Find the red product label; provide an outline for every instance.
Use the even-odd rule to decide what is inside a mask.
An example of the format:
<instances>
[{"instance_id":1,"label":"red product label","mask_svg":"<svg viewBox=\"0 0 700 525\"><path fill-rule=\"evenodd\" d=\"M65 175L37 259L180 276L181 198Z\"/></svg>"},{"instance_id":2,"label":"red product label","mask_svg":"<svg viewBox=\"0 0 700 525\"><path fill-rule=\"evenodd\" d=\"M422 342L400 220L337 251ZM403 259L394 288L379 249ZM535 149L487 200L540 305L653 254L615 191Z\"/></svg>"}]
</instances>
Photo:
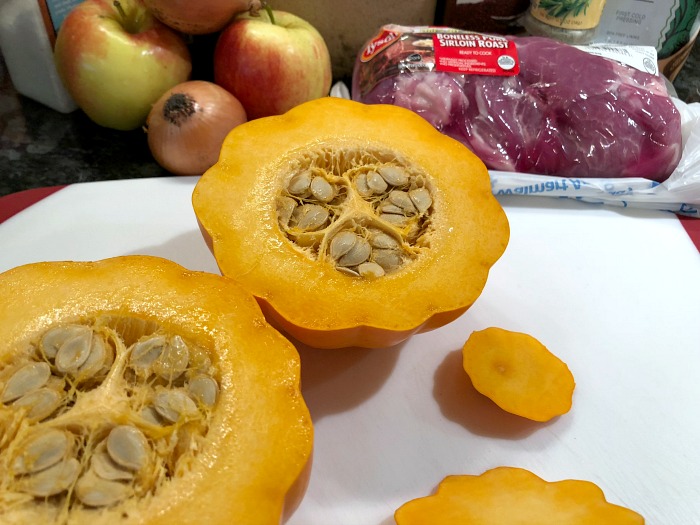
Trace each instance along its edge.
<instances>
[{"instance_id":1,"label":"red product label","mask_svg":"<svg viewBox=\"0 0 700 525\"><path fill-rule=\"evenodd\" d=\"M379 34L370 41L362 52L360 59L363 62L367 62L383 50L392 44L401 34L393 31L382 29Z\"/></svg>"},{"instance_id":2,"label":"red product label","mask_svg":"<svg viewBox=\"0 0 700 525\"><path fill-rule=\"evenodd\" d=\"M436 70L457 73L502 76L518 75L520 67L514 42L503 37L474 33L443 33L439 32L432 35Z\"/></svg>"},{"instance_id":3,"label":"red product label","mask_svg":"<svg viewBox=\"0 0 700 525\"><path fill-rule=\"evenodd\" d=\"M369 41L362 51L353 79L354 87L363 96L384 79L403 74L420 74L426 72L440 71L468 75L516 76L521 70L515 42L502 36L484 34L444 27L422 26L413 27L390 24L382 27L378 34Z\"/></svg>"}]
</instances>

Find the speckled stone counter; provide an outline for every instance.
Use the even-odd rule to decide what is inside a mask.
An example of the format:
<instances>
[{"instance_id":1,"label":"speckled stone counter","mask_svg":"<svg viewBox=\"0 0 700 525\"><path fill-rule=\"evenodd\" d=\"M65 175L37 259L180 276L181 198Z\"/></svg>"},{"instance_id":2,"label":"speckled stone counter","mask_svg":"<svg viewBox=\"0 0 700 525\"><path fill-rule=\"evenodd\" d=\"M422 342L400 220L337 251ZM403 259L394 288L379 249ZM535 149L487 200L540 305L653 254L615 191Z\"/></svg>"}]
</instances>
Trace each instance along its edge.
<instances>
[{"instance_id":1,"label":"speckled stone counter","mask_svg":"<svg viewBox=\"0 0 700 525\"><path fill-rule=\"evenodd\" d=\"M93 123L79 110L69 114L59 113L16 93L4 65L0 59L0 196L26 189L90 181L169 176L168 172L159 167L152 159L143 130L121 132L100 127ZM679 97L687 102L700 102L700 45L695 45L690 57L674 83Z\"/></svg>"},{"instance_id":2,"label":"speckled stone counter","mask_svg":"<svg viewBox=\"0 0 700 525\"><path fill-rule=\"evenodd\" d=\"M67 114L60 113L15 92L3 63L0 73L0 195L37 187L57 185L88 181L162 176L168 174L153 161L148 147L144 131L121 132L97 126L80 110Z\"/></svg>"}]
</instances>

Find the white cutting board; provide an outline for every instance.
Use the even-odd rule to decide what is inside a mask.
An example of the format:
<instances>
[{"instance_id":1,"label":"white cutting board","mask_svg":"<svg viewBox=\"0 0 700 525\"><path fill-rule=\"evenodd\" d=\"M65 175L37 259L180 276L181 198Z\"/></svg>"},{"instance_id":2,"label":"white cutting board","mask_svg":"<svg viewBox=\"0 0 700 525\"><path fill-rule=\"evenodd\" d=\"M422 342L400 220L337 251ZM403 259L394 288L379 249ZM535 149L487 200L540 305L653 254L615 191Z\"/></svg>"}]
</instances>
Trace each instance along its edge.
<instances>
[{"instance_id":1,"label":"white cutting board","mask_svg":"<svg viewBox=\"0 0 700 525\"><path fill-rule=\"evenodd\" d=\"M645 516L648 525L700 525L700 255L676 218L668 213L607 208L572 201L539 197L509 197L502 200L511 225L511 241L502 259L494 266L483 294L466 314L449 325L389 349L314 350L301 345L303 392L315 423L315 450L308 492L287 525L392 525L394 510L408 500L430 494L443 477L450 474L477 474L500 465L523 467L548 480L579 479L595 482L611 502L629 507ZM48 260L92 260L127 254L149 254L169 258L192 270L219 271L201 236L189 201L196 178L166 178L77 184L65 188L0 225L0 271L25 263ZM535 423L506 413L474 391L461 367L461 347L472 331L490 326L531 333L569 365L577 382L572 411L548 423Z\"/></svg>"}]
</instances>

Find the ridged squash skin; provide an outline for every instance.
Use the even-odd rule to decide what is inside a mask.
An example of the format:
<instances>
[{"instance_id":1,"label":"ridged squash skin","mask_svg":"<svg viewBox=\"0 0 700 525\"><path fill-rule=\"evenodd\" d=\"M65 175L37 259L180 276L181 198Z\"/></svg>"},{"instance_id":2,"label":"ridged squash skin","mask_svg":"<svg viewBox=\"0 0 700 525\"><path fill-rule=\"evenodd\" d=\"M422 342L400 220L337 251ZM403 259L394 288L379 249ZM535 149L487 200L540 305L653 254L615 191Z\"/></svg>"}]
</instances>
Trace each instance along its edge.
<instances>
[{"instance_id":1,"label":"ridged squash skin","mask_svg":"<svg viewBox=\"0 0 700 525\"><path fill-rule=\"evenodd\" d=\"M544 422L567 413L571 409L575 387L575 379L567 365L530 334L507 330L497 327L489 327L472 333L462 349L463 367L475 389L492 400L500 407L508 412L536 421Z\"/></svg>"},{"instance_id":2,"label":"ridged squash skin","mask_svg":"<svg viewBox=\"0 0 700 525\"><path fill-rule=\"evenodd\" d=\"M439 327L463 314L483 291L490 268L504 252L509 238L509 227L505 213L491 192L489 175L483 163L463 145L433 129L423 118L403 108L386 105L367 105L338 98L325 97L298 106L283 115L254 120L235 128L224 142L218 162L199 179L192 197L194 211L223 274L236 280L257 298L269 322L303 343L319 348L364 347L387 347L401 342L416 333ZM276 200L289 182L290 172L308 156L328 162L327 176L345 176L347 193L355 191L355 175L333 171L340 161L352 166L347 152L353 152L359 158L369 151L390 165L394 159L416 171L430 189L432 200L426 234L421 237L418 256L400 268L375 279L360 278L339 271L328 257L313 260L289 239L280 226ZM366 204L359 202L357 209L367 212Z\"/></svg>"},{"instance_id":3,"label":"ridged squash skin","mask_svg":"<svg viewBox=\"0 0 700 525\"><path fill-rule=\"evenodd\" d=\"M68 523L179 524L212 524L271 525L280 523L288 493L300 480L311 455L313 436L312 422L300 391L300 362L296 350L284 337L266 322L255 300L231 280L214 274L190 271L170 261L151 256L126 256L94 262L51 262L30 264L0 273L0 365L5 366L15 353L37 334L56 323L112 315L154 323L210 350L210 357L219 372L219 397L213 411L203 446L182 475L173 477L158 487L153 496L103 509L92 510L82 507L69 516ZM46 516L30 507L17 515L8 509L0 510L0 521L16 523L46 523ZM106 396L101 404L106 415L115 401ZM128 509L128 519L121 515L122 509Z\"/></svg>"},{"instance_id":4,"label":"ridged squash skin","mask_svg":"<svg viewBox=\"0 0 700 525\"><path fill-rule=\"evenodd\" d=\"M572 479L548 482L526 469L505 466L491 469L479 475L451 475L443 478L434 494L409 501L396 510L394 517L397 525L506 525L642 525L646 522L641 515L630 509L608 502L602 490L592 482Z\"/></svg>"}]
</instances>

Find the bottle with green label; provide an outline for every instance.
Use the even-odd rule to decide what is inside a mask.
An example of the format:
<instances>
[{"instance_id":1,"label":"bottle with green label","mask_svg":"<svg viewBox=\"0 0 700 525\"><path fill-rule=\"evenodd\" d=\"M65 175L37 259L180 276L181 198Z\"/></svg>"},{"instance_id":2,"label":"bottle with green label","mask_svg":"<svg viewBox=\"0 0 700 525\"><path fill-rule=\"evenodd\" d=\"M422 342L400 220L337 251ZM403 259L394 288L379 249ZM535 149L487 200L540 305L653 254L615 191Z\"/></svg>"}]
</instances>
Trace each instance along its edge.
<instances>
[{"instance_id":1,"label":"bottle with green label","mask_svg":"<svg viewBox=\"0 0 700 525\"><path fill-rule=\"evenodd\" d=\"M531 4L523 20L523 25L530 35L545 36L571 44L586 44L592 41L596 33L596 29L600 21L606 0L531 0Z\"/></svg>"}]
</instances>

